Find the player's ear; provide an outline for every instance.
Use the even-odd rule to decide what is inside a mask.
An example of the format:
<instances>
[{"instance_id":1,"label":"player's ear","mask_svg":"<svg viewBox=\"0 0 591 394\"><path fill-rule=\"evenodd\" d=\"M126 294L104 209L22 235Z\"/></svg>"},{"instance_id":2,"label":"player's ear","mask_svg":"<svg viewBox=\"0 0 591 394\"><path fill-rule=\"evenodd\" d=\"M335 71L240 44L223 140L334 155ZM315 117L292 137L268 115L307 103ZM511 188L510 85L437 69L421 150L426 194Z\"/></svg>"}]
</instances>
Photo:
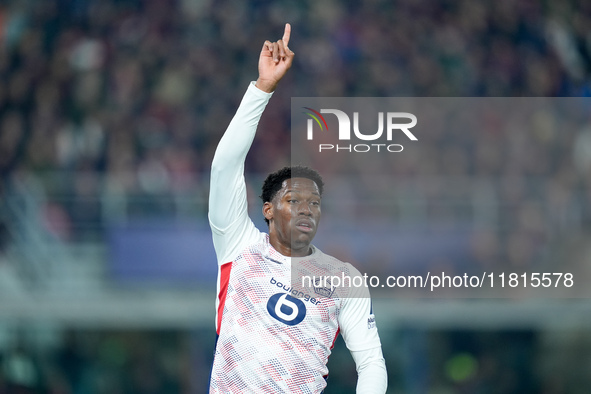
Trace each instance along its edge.
<instances>
[{"instance_id":1,"label":"player's ear","mask_svg":"<svg viewBox=\"0 0 591 394\"><path fill-rule=\"evenodd\" d=\"M273 204L270 202L265 202L263 205L262 210L263 214L266 219L270 221L273 217Z\"/></svg>"}]
</instances>

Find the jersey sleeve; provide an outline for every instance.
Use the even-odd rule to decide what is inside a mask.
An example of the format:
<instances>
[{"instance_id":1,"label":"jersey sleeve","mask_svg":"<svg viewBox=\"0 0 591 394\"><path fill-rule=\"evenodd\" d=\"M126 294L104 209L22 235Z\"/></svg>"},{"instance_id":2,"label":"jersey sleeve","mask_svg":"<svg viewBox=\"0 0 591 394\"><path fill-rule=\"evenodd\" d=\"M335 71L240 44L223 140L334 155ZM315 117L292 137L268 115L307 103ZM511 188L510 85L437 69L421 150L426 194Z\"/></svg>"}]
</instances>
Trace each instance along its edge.
<instances>
[{"instance_id":1,"label":"jersey sleeve","mask_svg":"<svg viewBox=\"0 0 591 394\"><path fill-rule=\"evenodd\" d=\"M246 188L244 176L244 165L247 154L252 144L260 118L272 94L261 91L252 82L249 86L236 113L225 132L219 143L213 158L210 182L209 209L209 221L213 236L213 241L219 265L229 262L240 250L247 243L260 234L252 222L248 215Z\"/></svg>"},{"instance_id":2,"label":"jersey sleeve","mask_svg":"<svg viewBox=\"0 0 591 394\"><path fill-rule=\"evenodd\" d=\"M348 288L347 297L344 298L338 318L340 331L346 345L350 351L356 364L358 374L357 393L385 393L387 386L387 373L381 349L381 344L374 316L369 290L364 281L359 281L365 285L359 286L352 285ZM362 275L352 265L347 263L349 273L353 277Z\"/></svg>"},{"instance_id":3,"label":"jersey sleeve","mask_svg":"<svg viewBox=\"0 0 591 394\"><path fill-rule=\"evenodd\" d=\"M355 362L358 375L358 379L356 389L356 394L381 394L386 393L388 381L387 371L381 348L370 349L361 351L352 351L351 354Z\"/></svg>"},{"instance_id":4,"label":"jersey sleeve","mask_svg":"<svg viewBox=\"0 0 591 394\"><path fill-rule=\"evenodd\" d=\"M381 343L379 337L375 321L369 290L367 286L351 286L347 296L343 299L341 309L338 317L340 330L347 347L351 351L361 351L381 347ZM361 276L358 270L351 265L347 263L352 276Z\"/></svg>"}]
</instances>

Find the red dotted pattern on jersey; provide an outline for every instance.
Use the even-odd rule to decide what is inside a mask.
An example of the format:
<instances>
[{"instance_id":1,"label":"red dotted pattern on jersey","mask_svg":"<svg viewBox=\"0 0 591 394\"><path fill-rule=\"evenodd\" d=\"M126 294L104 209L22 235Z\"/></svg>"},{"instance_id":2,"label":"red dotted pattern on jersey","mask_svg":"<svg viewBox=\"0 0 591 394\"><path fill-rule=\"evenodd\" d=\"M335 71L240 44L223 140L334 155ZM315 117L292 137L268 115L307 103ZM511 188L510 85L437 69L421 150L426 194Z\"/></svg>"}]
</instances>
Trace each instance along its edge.
<instances>
[{"instance_id":1,"label":"red dotted pattern on jersey","mask_svg":"<svg viewBox=\"0 0 591 394\"><path fill-rule=\"evenodd\" d=\"M225 302L221 310L220 329L213 366L210 393L320 393L327 384L323 376L328 374L326 363L338 332L338 314L341 300L322 298L313 293L321 302L317 305L299 298L306 305L306 315L303 321L297 325L289 326L273 318L267 310L267 301L276 293L287 293L291 286L291 260L277 253L271 246L266 235L261 243L246 248L232 263L227 288ZM325 269L315 267L316 261L309 261L304 264L307 270L313 270L319 274L326 273ZM271 278L281 283L281 287L271 283Z\"/></svg>"}]
</instances>

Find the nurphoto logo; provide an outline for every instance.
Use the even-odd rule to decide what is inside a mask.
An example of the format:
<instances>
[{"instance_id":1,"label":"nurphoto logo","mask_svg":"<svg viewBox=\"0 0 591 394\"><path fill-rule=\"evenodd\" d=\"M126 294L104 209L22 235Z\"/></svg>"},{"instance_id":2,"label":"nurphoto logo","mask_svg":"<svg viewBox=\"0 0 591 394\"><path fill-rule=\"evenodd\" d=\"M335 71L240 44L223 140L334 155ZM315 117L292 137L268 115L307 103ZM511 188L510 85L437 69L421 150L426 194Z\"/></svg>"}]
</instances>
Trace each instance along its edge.
<instances>
[{"instance_id":1,"label":"nurphoto logo","mask_svg":"<svg viewBox=\"0 0 591 394\"><path fill-rule=\"evenodd\" d=\"M329 132L328 124L322 114L331 114L335 116L338 123L338 141L353 141L357 140L364 141L384 141L384 130L386 143L334 144L329 144L323 143L319 144L319 152L327 151L344 152L352 152L363 153L372 151L381 152L381 151L395 153L402 152L404 148L401 144L391 143L394 137L402 132L410 141L417 141L416 136L409 130L417 124L417 118L414 114L405 112L377 112L378 124L377 131L368 133L360 131L359 120L359 112L353 112L353 122L345 112L337 109L321 109L317 111L309 107L304 107L308 112L303 112L311 118L307 120L307 140L314 140L314 129L320 129L320 132Z\"/></svg>"}]
</instances>

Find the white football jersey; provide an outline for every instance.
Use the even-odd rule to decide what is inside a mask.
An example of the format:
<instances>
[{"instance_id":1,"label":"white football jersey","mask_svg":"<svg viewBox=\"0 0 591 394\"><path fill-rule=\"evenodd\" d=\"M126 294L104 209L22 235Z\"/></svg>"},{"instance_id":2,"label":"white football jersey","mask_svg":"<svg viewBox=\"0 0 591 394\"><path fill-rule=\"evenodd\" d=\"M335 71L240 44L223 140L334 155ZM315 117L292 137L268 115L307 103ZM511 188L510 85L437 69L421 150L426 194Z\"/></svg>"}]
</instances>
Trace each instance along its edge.
<instances>
[{"instance_id":1,"label":"white football jersey","mask_svg":"<svg viewBox=\"0 0 591 394\"><path fill-rule=\"evenodd\" d=\"M340 333L350 351L366 350L381 346L371 306L368 289L364 287L338 289L325 282L306 287L298 283L302 275L313 275L317 277L338 275L352 277L360 275L355 268L323 253L314 246L312 255L300 258L289 258L278 253L269 242L269 236L255 228L247 213L246 189L243 174L244 162L260 117L269 97L251 85L216 151L212 171L209 218L219 267L216 304L216 330L218 335L210 383L210 393L321 393L325 386L328 370L326 365L336 338Z\"/></svg>"}]
</instances>

